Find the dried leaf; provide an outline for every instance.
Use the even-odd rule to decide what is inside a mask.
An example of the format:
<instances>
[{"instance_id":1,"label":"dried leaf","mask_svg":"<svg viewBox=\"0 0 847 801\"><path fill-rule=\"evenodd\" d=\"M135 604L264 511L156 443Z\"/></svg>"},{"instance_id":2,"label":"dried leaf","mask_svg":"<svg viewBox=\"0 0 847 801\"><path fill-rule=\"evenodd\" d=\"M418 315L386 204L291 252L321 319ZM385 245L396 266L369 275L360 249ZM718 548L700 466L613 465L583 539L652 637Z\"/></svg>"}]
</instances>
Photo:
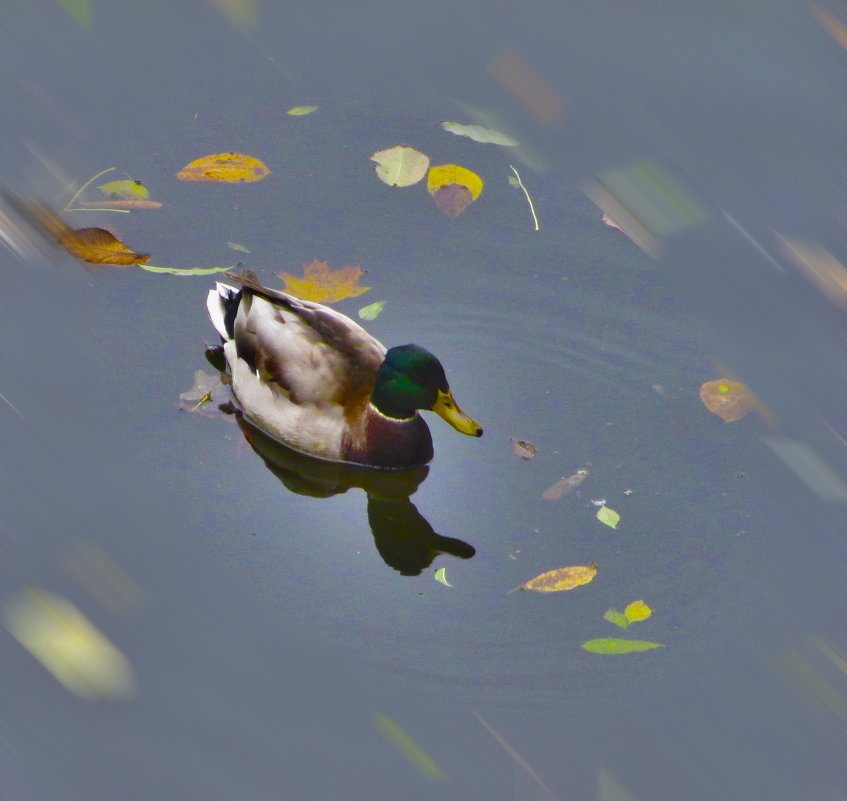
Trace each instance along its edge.
<instances>
[{"instance_id":1,"label":"dried leaf","mask_svg":"<svg viewBox=\"0 0 847 801\"><path fill-rule=\"evenodd\" d=\"M59 240L65 249L72 255L89 263L123 265L138 264L147 261L151 254L137 253L128 248L108 231L100 228L82 228L74 230L70 229L62 231Z\"/></svg>"},{"instance_id":2,"label":"dried leaf","mask_svg":"<svg viewBox=\"0 0 847 801\"><path fill-rule=\"evenodd\" d=\"M429 157L414 148L402 146L397 146L374 153L370 159L376 163L375 170L377 175L382 181L390 186L403 187L415 184L422 180L427 173L430 163Z\"/></svg>"},{"instance_id":3,"label":"dried leaf","mask_svg":"<svg viewBox=\"0 0 847 801\"><path fill-rule=\"evenodd\" d=\"M373 320L382 312L385 306L386 301L378 301L363 307L358 310L358 315L361 319L368 320Z\"/></svg>"},{"instance_id":4,"label":"dried leaf","mask_svg":"<svg viewBox=\"0 0 847 801\"><path fill-rule=\"evenodd\" d=\"M285 291L301 299L322 303L336 302L345 298L358 296L371 288L358 285L362 270L360 266L349 266L331 270L327 262L316 260L304 266L304 277L298 277L282 271L278 275L285 283Z\"/></svg>"},{"instance_id":5,"label":"dried leaf","mask_svg":"<svg viewBox=\"0 0 847 801\"><path fill-rule=\"evenodd\" d=\"M206 156L196 160L185 166L177 175L180 180L191 181L230 182L236 183L257 181L263 179L271 172L263 162L253 157L236 153L225 153Z\"/></svg>"},{"instance_id":6,"label":"dried leaf","mask_svg":"<svg viewBox=\"0 0 847 801\"><path fill-rule=\"evenodd\" d=\"M542 493L542 499L546 501L557 501L561 499L572 492L583 483L589 472L585 469L581 469L576 471L573 475L561 479Z\"/></svg>"},{"instance_id":7,"label":"dried leaf","mask_svg":"<svg viewBox=\"0 0 847 801\"><path fill-rule=\"evenodd\" d=\"M581 645L583 649L592 653L601 654L621 654L646 651L651 649L663 647L663 644L648 641L610 638L598 638L586 642Z\"/></svg>"},{"instance_id":8,"label":"dried leaf","mask_svg":"<svg viewBox=\"0 0 847 801\"><path fill-rule=\"evenodd\" d=\"M607 621L622 628L627 628L630 622L627 615L613 608L610 608L604 613L603 618Z\"/></svg>"},{"instance_id":9,"label":"dried leaf","mask_svg":"<svg viewBox=\"0 0 847 801\"><path fill-rule=\"evenodd\" d=\"M514 454L524 460L530 460L536 455L537 449L534 445L526 441L512 439L513 449Z\"/></svg>"},{"instance_id":10,"label":"dried leaf","mask_svg":"<svg viewBox=\"0 0 847 801\"><path fill-rule=\"evenodd\" d=\"M598 510L596 517L599 521L616 530L619 520L620 522L620 515L614 510L604 504Z\"/></svg>"},{"instance_id":11,"label":"dried leaf","mask_svg":"<svg viewBox=\"0 0 847 801\"><path fill-rule=\"evenodd\" d=\"M734 422L743 418L755 407L756 401L752 393L744 383L723 379L703 383L699 393L701 400L708 410L728 422Z\"/></svg>"},{"instance_id":12,"label":"dried leaf","mask_svg":"<svg viewBox=\"0 0 847 801\"><path fill-rule=\"evenodd\" d=\"M448 587L453 587L453 585L448 582L446 578L446 568L443 567L436 570L434 575L434 579L439 582Z\"/></svg>"},{"instance_id":13,"label":"dried leaf","mask_svg":"<svg viewBox=\"0 0 847 801\"><path fill-rule=\"evenodd\" d=\"M639 600L629 604L625 610L625 615L629 622L636 622L645 620L652 615L652 609L645 604L643 600Z\"/></svg>"},{"instance_id":14,"label":"dried leaf","mask_svg":"<svg viewBox=\"0 0 847 801\"><path fill-rule=\"evenodd\" d=\"M122 200L82 201L75 202L73 209L81 208L88 209L154 209L161 208L163 204L157 201L140 199L124 199Z\"/></svg>"},{"instance_id":15,"label":"dried leaf","mask_svg":"<svg viewBox=\"0 0 847 801\"><path fill-rule=\"evenodd\" d=\"M530 590L538 592L553 592L569 590L588 583L593 580L597 572L597 565L593 563L588 566L573 566L555 569L541 574L522 585L522 589Z\"/></svg>"},{"instance_id":16,"label":"dried leaf","mask_svg":"<svg viewBox=\"0 0 847 801\"><path fill-rule=\"evenodd\" d=\"M304 116L312 113L318 109L318 106L295 106L286 112L287 115L296 116Z\"/></svg>"},{"instance_id":17,"label":"dried leaf","mask_svg":"<svg viewBox=\"0 0 847 801\"><path fill-rule=\"evenodd\" d=\"M479 125L471 124L463 124L452 122L443 122L441 127L445 130L456 135L468 137L474 141L481 143L491 143L503 146L513 147L520 144L517 140L499 131Z\"/></svg>"}]
</instances>

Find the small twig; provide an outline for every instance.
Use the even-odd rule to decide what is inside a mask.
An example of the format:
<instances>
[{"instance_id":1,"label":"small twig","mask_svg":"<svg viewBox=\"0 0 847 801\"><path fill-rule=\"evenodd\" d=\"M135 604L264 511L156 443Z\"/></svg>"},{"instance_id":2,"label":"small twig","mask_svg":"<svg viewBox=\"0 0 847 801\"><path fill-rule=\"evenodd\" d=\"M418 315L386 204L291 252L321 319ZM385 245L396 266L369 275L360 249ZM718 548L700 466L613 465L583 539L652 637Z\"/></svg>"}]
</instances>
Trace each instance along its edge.
<instances>
[{"instance_id":1,"label":"small twig","mask_svg":"<svg viewBox=\"0 0 847 801\"><path fill-rule=\"evenodd\" d=\"M65 212L70 211L73 204L76 200L88 186L100 177L105 174L116 169L114 166L101 171L96 174L89 179L82 185L68 202L62 211Z\"/></svg>"},{"instance_id":2,"label":"small twig","mask_svg":"<svg viewBox=\"0 0 847 801\"><path fill-rule=\"evenodd\" d=\"M514 173L516 177L517 183L524 193L528 202L534 223L534 228L536 231L540 230L540 225L535 211L533 202L526 188L523 183L517 170L512 165L508 165Z\"/></svg>"}]
</instances>

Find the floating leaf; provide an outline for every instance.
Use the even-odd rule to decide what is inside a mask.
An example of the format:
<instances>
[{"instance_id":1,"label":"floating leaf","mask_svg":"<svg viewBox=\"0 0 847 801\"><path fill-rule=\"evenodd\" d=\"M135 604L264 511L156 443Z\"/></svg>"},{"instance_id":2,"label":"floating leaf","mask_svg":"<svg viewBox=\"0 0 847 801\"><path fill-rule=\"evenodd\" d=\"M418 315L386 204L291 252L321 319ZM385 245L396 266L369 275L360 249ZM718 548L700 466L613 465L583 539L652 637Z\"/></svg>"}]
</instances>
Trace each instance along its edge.
<instances>
[{"instance_id":1,"label":"floating leaf","mask_svg":"<svg viewBox=\"0 0 847 801\"><path fill-rule=\"evenodd\" d=\"M236 269L240 266L239 264L220 267L201 268L203 267L193 268L179 268L142 264L138 264L139 267L150 272L185 276L214 274Z\"/></svg>"},{"instance_id":2,"label":"floating leaf","mask_svg":"<svg viewBox=\"0 0 847 801\"><path fill-rule=\"evenodd\" d=\"M574 566L555 569L541 574L522 585L522 589L530 590L538 592L553 592L569 590L588 583L593 580L597 572L597 565L592 563L588 566Z\"/></svg>"},{"instance_id":3,"label":"floating leaf","mask_svg":"<svg viewBox=\"0 0 847 801\"><path fill-rule=\"evenodd\" d=\"M158 201L139 199L124 199L122 200L80 201L76 202L70 211L77 209L87 209L94 210L101 209L105 210L112 209L122 210L143 209L156 209L162 207L162 203Z\"/></svg>"},{"instance_id":4,"label":"floating leaf","mask_svg":"<svg viewBox=\"0 0 847 801\"><path fill-rule=\"evenodd\" d=\"M385 301L378 301L363 307L358 310L358 315L361 319L368 320L373 320L382 312L385 306Z\"/></svg>"},{"instance_id":5,"label":"floating leaf","mask_svg":"<svg viewBox=\"0 0 847 801\"><path fill-rule=\"evenodd\" d=\"M430 164L430 158L414 148L402 146L397 146L374 153L370 159L376 163L375 170L377 175L382 181L390 186L401 187L409 186L421 181L426 174Z\"/></svg>"},{"instance_id":6,"label":"floating leaf","mask_svg":"<svg viewBox=\"0 0 847 801\"><path fill-rule=\"evenodd\" d=\"M312 113L318 109L318 106L307 106L296 106L288 110L286 114L293 116L304 116Z\"/></svg>"},{"instance_id":7,"label":"floating leaf","mask_svg":"<svg viewBox=\"0 0 847 801\"><path fill-rule=\"evenodd\" d=\"M446 580L446 568L443 567L436 570L434 576L435 580L439 582L448 587L454 587Z\"/></svg>"},{"instance_id":8,"label":"floating leaf","mask_svg":"<svg viewBox=\"0 0 847 801\"><path fill-rule=\"evenodd\" d=\"M185 166L177 175L180 180L191 181L229 182L235 183L257 181L266 177L271 172L263 162L253 157L236 153L222 153L209 155L196 160Z\"/></svg>"},{"instance_id":9,"label":"floating leaf","mask_svg":"<svg viewBox=\"0 0 847 801\"><path fill-rule=\"evenodd\" d=\"M699 393L701 400L708 410L728 422L734 422L743 418L754 408L756 401L752 393L744 383L723 379L703 383Z\"/></svg>"},{"instance_id":10,"label":"floating leaf","mask_svg":"<svg viewBox=\"0 0 847 801\"><path fill-rule=\"evenodd\" d=\"M663 647L663 644L647 641L612 638L598 638L586 642L581 645L582 648L592 653L603 654L621 654L646 651L651 649Z\"/></svg>"},{"instance_id":11,"label":"floating leaf","mask_svg":"<svg viewBox=\"0 0 847 801\"><path fill-rule=\"evenodd\" d=\"M627 615L613 608L609 608L603 615L604 619L609 622L622 628L627 628L630 622Z\"/></svg>"},{"instance_id":12,"label":"floating leaf","mask_svg":"<svg viewBox=\"0 0 847 801\"><path fill-rule=\"evenodd\" d=\"M77 230L68 229L62 233L59 240L65 249L72 255L89 263L123 265L138 264L147 261L151 254L137 253L128 248L108 231L100 228L82 228Z\"/></svg>"},{"instance_id":13,"label":"floating leaf","mask_svg":"<svg viewBox=\"0 0 847 801\"><path fill-rule=\"evenodd\" d=\"M473 201L472 193L466 186L458 184L450 184L438 188L432 195L433 201L438 209L446 214L449 218L455 218L464 212Z\"/></svg>"},{"instance_id":14,"label":"floating leaf","mask_svg":"<svg viewBox=\"0 0 847 801\"><path fill-rule=\"evenodd\" d=\"M453 164L432 166L428 174L427 190L433 195L440 189L455 185L466 187L470 192L472 201L478 198L483 188L483 181L477 174L463 167Z\"/></svg>"},{"instance_id":15,"label":"floating leaf","mask_svg":"<svg viewBox=\"0 0 847 801\"><path fill-rule=\"evenodd\" d=\"M499 131L479 125L469 124L463 124L452 122L443 122L441 127L445 130L456 135L468 137L474 141L481 143L491 143L503 146L513 147L520 144L517 140Z\"/></svg>"},{"instance_id":16,"label":"floating leaf","mask_svg":"<svg viewBox=\"0 0 847 801\"><path fill-rule=\"evenodd\" d=\"M573 475L561 479L542 493L542 499L546 501L557 501L561 499L572 492L583 483L589 472L585 469L581 469L576 471Z\"/></svg>"},{"instance_id":17,"label":"floating leaf","mask_svg":"<svg viewBox=\"0 0 847 801\"><path fill-rule=\"evenodd\" d=\"M128 660L73 604L61 597L30 587L12 600L3 609L4 623L11 635L69 691L86 699L115 701L129 698L135 693L135 678L132 666Z\"/></svg>"},{"instance_id":18,"label":"floating leaf","mask_svg":"<svg viewBox=\"0 0 847 801\"><path fill-rule=\"evenodd\" d=\"M645 604L643 600L639 600L631 603L626 607L625 612L626 618L631 622L636 622L644 620L648 618L652 615L652 611L650 607Z\"/></svg>"},{"instance_id":19,"label":"floating leaf","mask_svg":"<svg viewBox=\"0 0 847 801\"><path fill-rule=\"evenodd\" d=\"M514 454L524 460L530 460L536 455L537 449L534 445L526 441L512 439L513 449Z\"/></svg>"},{"instance_id":20,"label":"floating leaf","mask_svg":"<svg viewBox=\"0 0 847 801\"><path fill-rule=\"evenodd\" d=\"M301 299L322 303L336 302L345 298L358 296L371 288L358 285L362 270L360 266L347 266L332 271L327 262L316 260L304 266L303 278L284 272L277 273L285 283L285 291Z\"/></svg>"},{"instance_id":21,"label":"floating leaf","mask_svg":"<svg viewBox=\"0 0 847 801\"><path fill-rule=\"evenodd\" d=\"M612 528L616 529L621 516L616 511L605 505L602 505L598 510L596 517L599 521Z\"/></svg>"},{"instance_id":22,"label":"floating leaf","mask_svg":"<svg viewBox=\"0 0 847 801\"><path fill-rule=\"evenodd\" d=\"M150 197L149 192L142 182L130 179L107 182L97 187L110 199L115 200L146 200Z\"/></svg>"}]
</instances>

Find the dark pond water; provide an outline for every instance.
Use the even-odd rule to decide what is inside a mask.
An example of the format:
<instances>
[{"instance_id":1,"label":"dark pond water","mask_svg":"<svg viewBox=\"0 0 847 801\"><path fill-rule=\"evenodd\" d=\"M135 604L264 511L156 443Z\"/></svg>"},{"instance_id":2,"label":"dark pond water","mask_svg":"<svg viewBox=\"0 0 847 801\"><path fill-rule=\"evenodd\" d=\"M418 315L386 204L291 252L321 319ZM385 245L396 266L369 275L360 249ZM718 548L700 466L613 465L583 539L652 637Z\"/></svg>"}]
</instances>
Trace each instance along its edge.
<instances>
[{"instance_id":1,"label":"dark pond water","mask_svg":"<svg viewBox=\"0 0 847 801\"><path fill-rule=\"evenodd\" d=\"M80 211L66 218L74 225L104 225L159 264L187 267L245 263L268 285L314 259L363 267L370 292L336 306L351 317L367 302L387 301L367 329L388 345L415 341L439 355L458 401L486 430L481 440L462 437L433 416L435 458L416 491L398 508L357 487L323 497L291 491L291 456L251 450L232 417L193 415L178 405L216 339L204 306L215 276L154 275L135 268L86 268L69 257L25 263L4 252L3 380L4 508L0 589L5 604L28 584L71 600L130 658L138 692L121 704L90 703L67 692L4 630L0 656L4 770L9 799L207 797L588 799L843 798L840 722L844 721L842 539L838 391L846 385L839 314L794 275L774 245L770 227L840 248L826 176L838 130L809 122L836 102L838 52L803 9L782 2L779 17L750 1L733 8L654 6L655 26L630 13L527 16L439 5L378 24L350 8L260 12L262 24L244 35L205 4L95 7L88 31L48 2L4 10L4 142L0 149L6 183L60 206L62 186L114 165L145 183L163 208L124 215ZM649 158L697 204L697 224L672 233L657 263L600 218L585 181ZM368 156L394 144L414 145L440 163L462 163L486 180L482 197L455 221L438 213L421 187L393 191L375 179ZM494 85L484 65L506 46L525 54L567 99L568 117L557 127L538 126ZM445 134L442 119L467 120L452 99L493 105L547 162L538 172L510 151ZM727 425L702 408L697 390L723 363L757 388L772 412ZM231 150L257 155L273 170L263 182L241 186L181 184L173 173L197 156ZM510 591L551 567L593 564L599 574L586 588L548 595ZM592 655L578 647L588 639L621 635L663 643L662 649L618 657ZM622 633L602 615L640 598L655 614ZM556 502L542 501L542 491L580 468L589 472L578 491ZM510 162L519 168L542 222L535 232L523 194L508 184ZM617 531L595 520L600 499L622 515ZM773 455L805 446L804 461L788 458L805 483ZM513 438L538 446L530 462L513 454ZM403 539L391 521L399 509L418 540ZM286 117L287 108L306 103L321 107L308 117ZM829 481L808 453L821 454L833 470ZM433 580L441 567L452 588Z\"/></svg>"}]
</instances>

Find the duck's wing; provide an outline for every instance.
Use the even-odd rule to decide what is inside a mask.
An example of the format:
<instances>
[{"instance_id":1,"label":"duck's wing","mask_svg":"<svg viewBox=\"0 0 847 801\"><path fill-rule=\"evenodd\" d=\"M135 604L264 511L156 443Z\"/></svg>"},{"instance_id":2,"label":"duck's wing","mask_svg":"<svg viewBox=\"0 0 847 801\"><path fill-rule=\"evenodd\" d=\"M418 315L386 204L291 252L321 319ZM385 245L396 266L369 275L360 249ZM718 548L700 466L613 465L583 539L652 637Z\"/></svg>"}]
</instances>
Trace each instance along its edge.
<instances>
[{"instance_id":1,"label":"duck's wing","mask_svg":"<svg viewBox=\"0 0 847 801\"><path fill-rule=\"evenodd\" d=\"M297 405L336 405L344 407L351 414L358 414L370 398L376 374L385 356L385 347L354 321L329 307L296 298L261 285L253 273L246 271L239 274L227 273L227 277L241 285L242 291L231 326L227 325L237 353L265 383ZM234 302L233 296L223 302L224 307Z\"/></svg>"}]
</instances>

